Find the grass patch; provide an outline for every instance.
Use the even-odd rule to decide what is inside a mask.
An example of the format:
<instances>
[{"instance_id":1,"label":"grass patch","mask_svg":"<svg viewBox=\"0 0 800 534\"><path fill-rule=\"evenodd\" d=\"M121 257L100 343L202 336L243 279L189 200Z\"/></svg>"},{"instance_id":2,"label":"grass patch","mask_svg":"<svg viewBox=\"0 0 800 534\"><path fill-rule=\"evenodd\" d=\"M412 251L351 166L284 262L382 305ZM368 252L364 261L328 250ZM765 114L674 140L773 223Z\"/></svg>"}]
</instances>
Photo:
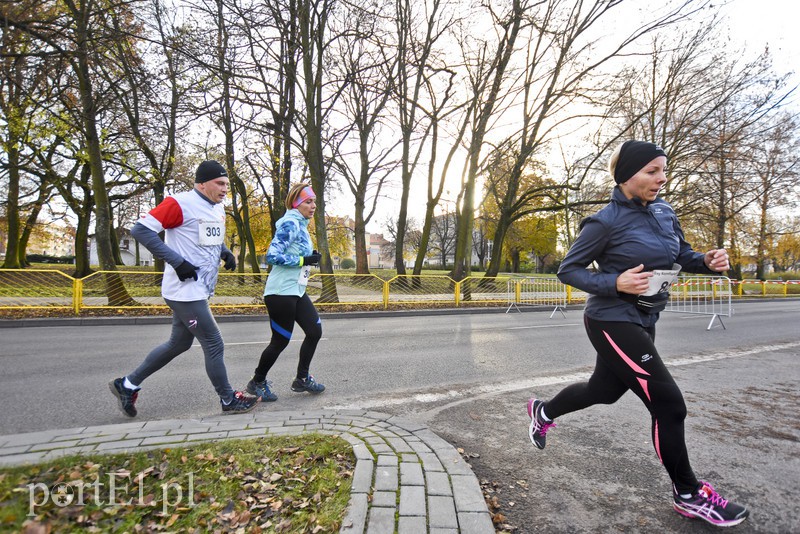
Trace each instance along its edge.
<instances>
[{"instance_id":1,"label":"grass patch","mask_svg":"<svg viewBox=\"0 0 800 534\"><path fill-rule=\"evenodd\" d=\"M348 503L355 460L351 446L341 438L318 434L298 436L229 440L186 447L144 451L132 454L73 456L38 465L0 469L0 531L33 532L237 532L315 533L338 532Z\"/></svg>"}]
</instances>

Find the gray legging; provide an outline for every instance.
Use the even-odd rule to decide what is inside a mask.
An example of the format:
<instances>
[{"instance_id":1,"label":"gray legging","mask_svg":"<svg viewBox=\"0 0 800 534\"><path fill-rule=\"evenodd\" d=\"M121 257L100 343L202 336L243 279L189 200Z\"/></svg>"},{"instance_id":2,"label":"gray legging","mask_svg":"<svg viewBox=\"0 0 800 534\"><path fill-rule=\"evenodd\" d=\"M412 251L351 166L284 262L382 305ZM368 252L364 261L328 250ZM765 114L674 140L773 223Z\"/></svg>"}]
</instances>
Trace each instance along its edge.
<instances>
[{"instance_id":1,"label":"gray legging","mask_svg":"<svg viewBox=\"0 0 800 534\"><path fill-rule=\"evenodd\" d=\"M192 345L194 338L198 340L204 352L206 372L220 398L227 402L233 398L234 392L228 380L224 359L224 343L217 324L206 300L199 301L181 302L164 299L173 312L172 331L169 340L153 349L138 368L127 377L133 384L140 385L148 377L166 365L177 356L189 349Z\"/></svg>"}]
</instances>

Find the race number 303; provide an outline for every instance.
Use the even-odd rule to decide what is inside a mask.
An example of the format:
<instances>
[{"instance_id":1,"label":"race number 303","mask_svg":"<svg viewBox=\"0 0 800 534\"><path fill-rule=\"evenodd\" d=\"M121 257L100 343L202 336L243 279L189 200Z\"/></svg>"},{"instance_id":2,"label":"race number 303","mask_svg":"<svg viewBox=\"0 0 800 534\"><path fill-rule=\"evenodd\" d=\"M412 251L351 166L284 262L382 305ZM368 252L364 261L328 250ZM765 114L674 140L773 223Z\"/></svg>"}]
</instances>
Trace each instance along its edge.
<instances>
[{"instance_id":1,"label":"race number 303","mask_svg":"<svg viewBox=\"0 0 800 534\"><path fill-rule=\"evenodd\" d=\"M199 239L198 244L202 246L207 246L220 245L223 243L224 233L224 225L219 222L209 222L201 221L199 224Z\"/></svg>"}]
</instances>

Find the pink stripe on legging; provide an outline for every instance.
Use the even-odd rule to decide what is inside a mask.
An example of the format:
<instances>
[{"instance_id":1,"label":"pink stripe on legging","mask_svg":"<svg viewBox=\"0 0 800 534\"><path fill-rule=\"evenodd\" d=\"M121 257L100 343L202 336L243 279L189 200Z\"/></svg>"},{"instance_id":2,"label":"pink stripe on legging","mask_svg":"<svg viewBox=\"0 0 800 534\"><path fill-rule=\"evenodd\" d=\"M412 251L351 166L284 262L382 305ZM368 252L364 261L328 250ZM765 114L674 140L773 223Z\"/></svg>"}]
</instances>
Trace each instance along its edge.
<instances>
[{"instance_id":1,"label":"pink stripe on legging","mask_svg":"<svg viewBox=\"0 0 800 534\"><path fill-rule=\"evenodd\" d=\"M654 426L654 438L653 436L655 450L659 459L663 465L663 459L660 452L659 438L658 427L658 423L659 422L655 421Z\"/></svg>"},{"instance_id":2,"label":"pink stripe on legging","mask_svg":"<svg viewBox=\"0 0 800 534\"><path fill-rule=\"evenodd\" d=\"M627 365L636 372L649 376L649 373L632 361L612 339L610 335L605 331L602 331L610 344ZM654 427L654 445L657 456L663 465L663 459L661 455L660 448L658 428L658 422L655 420ZM648 400L652 402L649 393L647 381L644 378L636 377Z\"/></svg>"},{"instance_id":3,"label":"pink stripe on legging","mask_svg":"<svg viewBox=\"0 0 800 534\"><path fill-rule=\"evenodd\" d=\"M603 331L605 336L611 345L620 357L636 372L650 376L647 372L631 360L617 345L611 338L609 334L605 331Z\"/></svg>"},{"instance_id":4,"label":"pink stripe on legging","mask_svg":"<svg viewBox=\"0 0 800 534\"><path fill-rule=\"evenodd\" d=\"M638 377L636 377L646 396L648 400L652 402L649 394L647 381L645 379Z\"/></svg>"}]
</instances>

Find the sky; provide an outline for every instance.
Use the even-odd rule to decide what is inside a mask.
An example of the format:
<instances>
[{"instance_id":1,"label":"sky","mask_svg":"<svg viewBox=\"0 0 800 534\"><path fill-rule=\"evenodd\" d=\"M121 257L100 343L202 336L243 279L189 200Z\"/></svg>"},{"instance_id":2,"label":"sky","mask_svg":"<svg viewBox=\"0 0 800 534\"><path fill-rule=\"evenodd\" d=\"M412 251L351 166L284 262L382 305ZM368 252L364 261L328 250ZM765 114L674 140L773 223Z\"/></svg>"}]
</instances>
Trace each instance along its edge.
<instances>
[{"instance_id":1,"label":"sky","mask_svg":"<svg viewBox=\"0 0 800 534\"><path fill-rule=\"evenodd\" d=\"M776 71L798 70L798 62L800 62L800 32L798 28L798 19L800 19L800 3L795 0L730 0L730 4L723 8L728 14L732 37L743 43L751 50L761 50L767 43L774 57ZM800 76L796 73L794 77L795 84L800 83Z\"/></svg>"}]
</instances>

